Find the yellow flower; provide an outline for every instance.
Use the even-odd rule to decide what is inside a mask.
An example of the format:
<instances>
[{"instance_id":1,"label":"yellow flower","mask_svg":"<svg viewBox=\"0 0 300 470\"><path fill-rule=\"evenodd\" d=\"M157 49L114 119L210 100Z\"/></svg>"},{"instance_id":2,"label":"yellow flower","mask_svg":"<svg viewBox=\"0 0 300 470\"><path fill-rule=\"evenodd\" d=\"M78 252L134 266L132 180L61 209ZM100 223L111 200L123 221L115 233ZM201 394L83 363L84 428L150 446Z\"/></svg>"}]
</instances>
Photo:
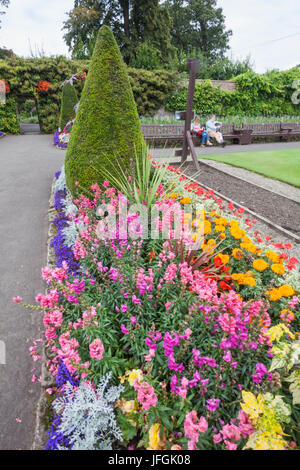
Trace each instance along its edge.
<instances>
[{"instance_id":1,"label":"yellow flower","mask_svg":"<svg viewBox=\"0 0 300 470\"><path fill-rule=\"evenodd\" d=\"M140 384L141 381L142 383L143 377L143 372L139 369L132 369L134 370L130 370L126 371L124 376L120 377L121 384L122 382L123 384L126 379L132 387L136 378Z\"/></svg>"},{"instance_id":2,"label":"yellow flower","mask_svg":"<svg viewBox=\"0 0 300 470\"><path fill-rule=\"evenodd\" d=\"M171 199L176 199L178 195L177 193L172 193L170 196Z\"/></svg>"},{"instance_id":3,"label":"yellow flower","mask_svg":"<svg viewBox=\"0 0 300 470\"><path fill-rule=\"evenodd\" d=\"M265 294L269 299L271 301L275 301L280 300L282 296L280 292L279 293L279 289L274 288L270 291L266 291Z\"/></svg>"},{"instance_id":4,"label":"yellow flower","mask_svg":"<svg viewBox=\"0 0 300 470\"><path fill-rule=\"evenodd\" d=\"M273 272L279 275L283 275L285 273L285 269L283 265L281 264L275 264L271 265L271 268Z\"/></svg>"},{"instance_id":5,"label":"yellow flower","mask_svg":"<svg viewBox=\"0 0 300 470\"><path fill-rule=\"evenodd\" d=\"M216 231L219 232L223 232L225 231L225 227L222 225L216 225L215 228Z\"/></svg>"},{"instance_id":6,"label":"yellow flower","mask_svg":"<svg viewBox=\"0 0 300 470\"><path fill-rule=\"evenodd\" d=\"M228 263L230 259L231 258L227 255L225 255L221 253L220 253L213 259L217 260L215 259L220 258L222 262L223 265L224 263L224 265Z\"/></svg>"},{"instance_id":7,"label":"yellow flower","mask_svg":"<svg viewBox=\"0 0 300 470\"><path fill-rule=\"evenodd\" d=\"M135 400L126 401L126 399L122 399L120 402L120 399L117 403L118 408L124 413L132 413L137 410L137 405L135 401Z\"/></svg>"},{"instance_id":8,"label":"yellow flower","mask_svg":"<svg viewBox=\"0 0 300 470\"><path fill-rule=\"evenodd\" d=\"M258 259L254 261L253 264L254 269L256 269L258 271L263 271L269 267L269 264L265 261L261 259Z\"/></svg>"},{"instance_id":9,"label":"yellow flower","mask_svg":"<svg viewBox=\"0 0 300 470\"><path fill-rule=\"evenodd\" d=\"M222 217L218 219L218 224L221 225L226 225L224 226L228 225L228 220L226 218Z\"/></svg>"},{"instance_id":10,"label":"yellow flower","mask_svg":"<svg viewBox=\"0 0 300 470\"><path fill-rule=\"evenodd\" d=\"M249 272L245 274L241 273L236 273L232 274L232 279L238 282L239 285L250 285L248 286L253 287L256 285L256 281L252 276L252 274L250 270Z\"/></svg>"},{"instance_id":11,"label":"yellow flower","mask_svg":"<svg viewBox=\"0 0 300 470\"><path fill-rule=\"evenodd\" d=\"M165 450L166 448L166 439L165 434L161 440L160 435L160 424L156 423L151 426L151 427L149 431L149 445L148 450Z\"/></svg>"},{"instance_id":12,"label":"yellow flower","mask_svg":"<svg viewBox=\"0 0 300 470\"><path fill-rule=\"evenodd\" d=\"M275 252L271 250L270 250L266 252L265 255L268 259L274 263L279 263L280 259L279 255Z\"/></svg>"},{"instance_id":13,"label":"yellow flower","mask_svg":"<svg viewBox=\"0 0 300 470\"><path fill-rule=\"evenodd\" d=\"M242 248L246 248L245 249L253 254L256 254L257 250L256 244L255 246L251 241L249 242L244 242L240 244L241 249Z\"/></svg>"},{"instance_id":14,"label":"yellow flower","mask_svg":"<svg viewBox=\"0 0 300 470\"><path fill-rule=\"evenodd\" d=\"M205 219L204 225L204 229L203 233L204 235L212 233L211 232L211 222L206 220Z\"/></svg>"},{"instance_id":15,"label":"yellow flower","mask_svg":"<svg viewBox=\"0 0 300 470\"><path fill-rule=\"evenodd\" d=\"M180 202L182 204L189 204L191 203L191 199L190 198L186 196L185 198L184 196L183 200L182 198Z\"/></svg>"},{"instance_id":16,"label":"yellow flower","mask_svg":"<svg viewBox=\"0 0 300 470\"><path fill-rule=\"evenodd\" d=\"M282 297L289 297L294 295L295 294L295 290L291 286L287 285L281 285L278 290Z\"/></svg>"},{"instance_id":17,"label":"yellow flower","mask_svg":"<svg viewBox=\"0 0 300 470\"><path fill-rule=\"evenodd\" d=\"M232 251L232 255L235 259L239 260L243 258L243 254L242 250L241 250L237 248Z\"/></svg>"},{"instance_id":18,"label":"yellow flower","mask_svg":"<svg viewBox=\"0 0 300 470\"><path fill-rule=\"evenodd\" d=\"M245 232L236 225L232 225L230 229L230 232L233 237L233 238L237 239L241 239Z\"/></svg>"}]
</instances>

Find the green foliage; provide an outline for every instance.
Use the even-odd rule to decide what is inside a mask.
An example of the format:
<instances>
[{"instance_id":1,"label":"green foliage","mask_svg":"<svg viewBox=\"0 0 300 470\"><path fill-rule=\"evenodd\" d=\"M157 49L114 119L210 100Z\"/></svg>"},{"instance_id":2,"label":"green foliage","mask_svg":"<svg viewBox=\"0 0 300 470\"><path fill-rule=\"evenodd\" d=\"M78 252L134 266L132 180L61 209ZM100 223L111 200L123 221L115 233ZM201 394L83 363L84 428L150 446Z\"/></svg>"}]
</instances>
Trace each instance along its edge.
<instances>
[{"instance_id":1,"label":"green foliage","mask_svg":"<svg viewBox=\"0 0 300 470\"><path fill-rule=\"evenodd\" d=\"M159 50L154 46L151 43L145 42L139 44L136 50L136 54L134 60L133 58L130 64L132 67L139 68L147 70L153 70L158 69L162 67Z\"/></svg>"},{"instance_id":2,"label":"green foliage","mask_svg":"<svg viewBox=\"0 0 300 470\"><path fill-rule=\"evenodd\" d=\"M35 58L25 59L14 56L9 59L0 60L0 79L7 80L9 84L11 91L10 95L16 99L18 106L22 108L26 99L36 99L41 130L44 133L52 133L56 131L59 124L62 90L60 84L73 75L84 70L87 72L89 68L89 61L76 60L71 60L61 56L48 58ZM140 70L127 68L135 99L137 103L139 115L148 116L152 115L165 104L167 98L175 88L175 74L163 71L152 71ZM40 80L44 80L51 83L48 94L44 95L38 95L36 91L37 85ZM73 83L79 97L80 96L84 82L80 80Z\"/></svg>"},{"instance_id":3,"label":"green foliage","mask_svg":"<svg viewBox=\"0 0 300 470\"><path fill-rule=\"evenodd\" d=\"M82 94L76 120L74 124L66 157L66 180L69 189L74 195L76 191L75 181L79 182L81 190L88 191L92 184L101 181L102 175L101 171L103 166L114 174L115 168L114 162L117 158L123 167L128 166L135 152L141 152L144 142L137 111L127 71L116 42L111 31L107 26L103 26L99 32L88 76Z\"/></svg>"},{"instance_id":4,"label":"green foliage","mask_svg":"<svg viewBox=\"0 0 300 470\"><path fill-rule=\"evenodd\" d=\"M52 133L58 128L62 90L61 83L76 73L83 70L87 71L88 67L87 63L83 61L70 60L62 56L47 58L33 58L27 59L16 56L5 60L0 60L0 78L7 81L11 90L10 95L15 98L19 107L28 99L36 99L38 111L40 126L43 133ZM51 83L48 94L42 95L37 93L37 85L40 80L44 80ZM82 82L78 81L74 84L79 94L82 87Z\"/></svg>"},{"instance_id":5,"label":"green foliage","mask_svg":"<svg viewBox=\"0 0 300 470\"><path fill-rule=\"evenodd\" d=\"M172 45L176 47L178 51L189 52L190 48L193 47L200 49L205 57L223 56L228 47L229 39L232 34L232 30L226 30L225 19L222 8L218 8L216 0L167 0L166 2L173 22L173 26L171 30L171 39Z\"/></svg>"},{"instance_id":6,"label":"green foliage","mask_svg":"<svg viewBox=\"0 0 300 470\"><path fill-rule=\"evenodd\" d=\"M134 69L132 68L128 70L130 80L138 110L139 116L151 116L165 104L169 95L175 90L176 84L176 77L173 73L158 70L154 71L150 71L139 69Z\"/></svg>"},{"instance_id":7,"label":"green foliage","mask_svg":"<svg viewBox=\"0 0 300 470\"><path fill-rule=\"evenodd\" d=\"M63 86L61 106L60 122L59 125L60 129L63 130L67 123L74 117L75 113L74 108L78 102L77 94L75 88L68 82Z\"/></svg>"},{"instance_id":8,"label":"green foliage","mask_svg":"<svg viewBox=\"0 0 300 470\"><path fill-rule=\"evenodd\" d=\"M224 91L219 88L213 88L209 81L205 81L201 83L196 83L194 106L197 114L208 114L212 112L221 115L231 115L242 114L255 116L266 115L296 115L300 114L300 108L299 104L293 104L292 99L292 95L295 90L293 87L293 82L300 79L300 71L298 67L290 70L282 72L275 71L260 75L253 72L249 72L239 75L235 79L238 88L234 91ZM168 110L173 111L185 109L187 97L187 87L177 89L175 93L168 99L166 106Z\"/></svg>"},{"instance_id":9,"label":"green foliage","mask_svg":"<svg viewBox=\"0 0 300 470\"><path fill-rule=\"evenodd\" d=\"M20 134L20 128L19 121L17 116L17 112L16 101L10 97L6 97L6 104L0 104L0 128L1 132L11 134Z\"/></svg>"}]
</instances>

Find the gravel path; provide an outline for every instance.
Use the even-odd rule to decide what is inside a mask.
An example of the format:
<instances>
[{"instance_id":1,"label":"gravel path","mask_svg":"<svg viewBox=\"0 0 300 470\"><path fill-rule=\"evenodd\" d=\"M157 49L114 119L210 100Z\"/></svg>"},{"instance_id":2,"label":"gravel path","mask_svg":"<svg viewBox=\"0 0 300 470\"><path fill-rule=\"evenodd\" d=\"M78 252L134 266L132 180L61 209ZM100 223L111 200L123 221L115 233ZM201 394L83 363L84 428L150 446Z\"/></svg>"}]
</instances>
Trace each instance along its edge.
<instances>
[{"instance_id":1,"label":"gravel path","mask_svg":"<svg viewBox=\"0 0 300 470\"><path fill-rule=\"evenodd\" d=\"M6 365L0 364L0 450L31 449L35 423L35 411L40 392L38 383L32 384L31 379L33 373L39 377L39 371L32 372L33 366L40 367L30 359L28 348L32 345L31 341L40 337L39 327L43 316L38 312L27 311L12 302L12 297L19 295L28 303L33 303L37 293L46 291L41 278L41 267L46 264L46 247L48 228L48 220L47 215L51 184L54 173L60 169L64 158L64 152L59 152L51 145L52 137L39 135L27 135L23 136L8 136L0 141L0 214L1 218L0 231L1 244L0 249L1 270L0 287L0 340L6 344ZM20 418L21 422L17 422L15 418Z\"/></svg>"}]
</instances>

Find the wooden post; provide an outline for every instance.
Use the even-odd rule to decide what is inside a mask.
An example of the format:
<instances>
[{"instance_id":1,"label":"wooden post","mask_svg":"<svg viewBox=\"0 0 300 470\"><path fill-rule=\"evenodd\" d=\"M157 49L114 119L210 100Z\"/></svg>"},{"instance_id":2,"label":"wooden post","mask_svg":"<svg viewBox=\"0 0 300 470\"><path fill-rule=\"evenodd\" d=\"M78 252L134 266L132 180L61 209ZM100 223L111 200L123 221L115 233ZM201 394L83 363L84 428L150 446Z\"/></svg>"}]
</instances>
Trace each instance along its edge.
<instances>
[{"instance_id":1,"label":"wooden post","mask_svg":"<svg viewBox=\"0 0 300 470\"><path fill-rule=\"evenodd\" d=\"M196 73L200 66L200 61L197 59L188 59L186 64L190 71L189 83L188 94L187 105L185 117L185 124L184 137L181 162L183 163L186 161L189 150L189 145L188 141L187 132L190 132L191 128L192 115L193 107L194 96L196 77Z\"/></svg>"}]
</instances>

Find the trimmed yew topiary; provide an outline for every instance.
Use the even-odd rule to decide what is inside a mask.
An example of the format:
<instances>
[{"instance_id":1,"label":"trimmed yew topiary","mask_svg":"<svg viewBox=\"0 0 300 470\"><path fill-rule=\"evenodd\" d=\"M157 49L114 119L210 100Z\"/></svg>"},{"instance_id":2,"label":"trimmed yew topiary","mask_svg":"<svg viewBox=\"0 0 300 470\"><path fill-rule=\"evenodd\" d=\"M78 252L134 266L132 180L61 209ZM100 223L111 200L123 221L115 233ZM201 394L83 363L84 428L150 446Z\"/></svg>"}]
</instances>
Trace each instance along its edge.
<instances>
[{"instance_id":1,"label":"trimmed yew topiary","mask_svg":"<svg viewBox=\"0 0 300 470\"><path fill-rule=\"evenodd\" d=\"M75 89L68 81L63 87L61 104L60 119L59 126L62 131L67 123L74 117L75 113L74 108L78 102L78 97Z\"/></svg>"},{"instance_id":2,"label":"trimmed yew topiary","mask_svg":"<svg viewBox=\"0 0 300 470\"><path fill-rule=\"evenodd\" d=\"M124 168L128 167L135 152L141 152L145 145L142 133L138 114L126 67L112 32L107 26L102 26L99 32L88 74L81 97L76 120L73 127L67 152L65 165L66 175L66 180L68 187L73 194L77 194L75 182L79 182L78 191L87 193L91 185L103 181L104 177L101 171L104 168L116 176L118 172L118 163Z\"/></svg>"}]
</instances>

